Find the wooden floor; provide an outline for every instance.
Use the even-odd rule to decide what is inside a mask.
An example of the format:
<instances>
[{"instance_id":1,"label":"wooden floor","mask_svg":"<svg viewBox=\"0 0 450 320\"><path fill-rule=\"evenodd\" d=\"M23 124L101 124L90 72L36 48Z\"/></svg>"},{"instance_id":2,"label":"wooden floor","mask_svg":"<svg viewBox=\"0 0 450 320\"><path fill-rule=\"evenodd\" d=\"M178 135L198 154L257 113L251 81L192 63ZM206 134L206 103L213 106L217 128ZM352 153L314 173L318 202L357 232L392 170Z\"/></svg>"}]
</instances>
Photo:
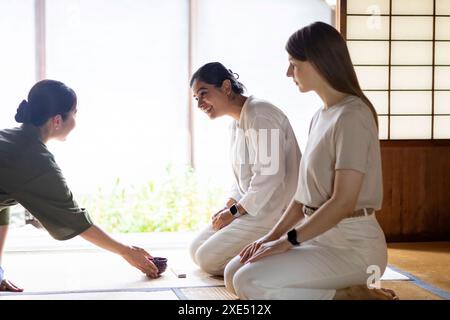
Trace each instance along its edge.
<instances>
[{"instance_id":1,"label":"wooden floor","mask_svg":"<svg viewBox=\"0 0 450 320\"><path fill-rule=\"evenodd\" d=\"M382 284L395 290L401 299L450 299L450 242L423 242L421 243L390 243L388 246L389 264L404 274L409 276L412 281L392 281L386 282Z\"/></svg>"},{"instance_id":2,"label":"wooden floor","mask_svg":"<svg viewBox=\"0 0 450 320\"><path fill-rule=\"evenodd\" d=\"M73 241L70 248L59 243L57 248L49 246L54 242L36 238L35 242L44 241L39 247L43 250L26 251L24 246L12 240L3 260L3 265L9 278L27 290L22 294L0 293L0 299L122 299L171 300L228 300L237 298L225 290L222 278L212 277L198 269L192 262L185 247L176 247L175 243L188 243L188 238L173 240L173 235L167 235L167 241L161 238L153 239L145 238L148 243L137 238L125 242L139 244L155 255L161 255L169 258L169 267L186 272L187 278L178 278L170 268L159 279L151 280L141 275L115 255L89 247L85 247L83 243ZM388 245L390 269L407 276L407 280L394 280L382 281L382 287L393 288L402 300L428 299L436 300L445 299L450 300L450 242L436 242L432 243L392 243ZM164 243L167 247L156 250L155 243ZM393 279L385 274L384 279ZM174 245L169 245L171 239Z\"/></svg>"}]
</instances>

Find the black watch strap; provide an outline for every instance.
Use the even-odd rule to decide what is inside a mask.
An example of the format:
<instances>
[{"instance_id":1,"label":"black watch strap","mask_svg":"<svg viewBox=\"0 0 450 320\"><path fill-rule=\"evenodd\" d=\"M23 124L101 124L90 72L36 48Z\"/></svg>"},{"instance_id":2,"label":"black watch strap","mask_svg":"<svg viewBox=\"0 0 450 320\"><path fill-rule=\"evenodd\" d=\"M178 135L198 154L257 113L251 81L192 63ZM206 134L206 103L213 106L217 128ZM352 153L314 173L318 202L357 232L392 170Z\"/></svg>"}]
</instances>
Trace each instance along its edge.
<instances>
[{"instance_id":1,"label":"black watch strap","mask_svg":"<svg viewBox=\"0 0 450 320\"><path fill-rule=\"evenodd\" d=\"M287 233L288 242L289 241L292 245L296 246L300 245L300 244L297 239L297 232L295 228L291 230Z\"/></svg>"}]
</instances>

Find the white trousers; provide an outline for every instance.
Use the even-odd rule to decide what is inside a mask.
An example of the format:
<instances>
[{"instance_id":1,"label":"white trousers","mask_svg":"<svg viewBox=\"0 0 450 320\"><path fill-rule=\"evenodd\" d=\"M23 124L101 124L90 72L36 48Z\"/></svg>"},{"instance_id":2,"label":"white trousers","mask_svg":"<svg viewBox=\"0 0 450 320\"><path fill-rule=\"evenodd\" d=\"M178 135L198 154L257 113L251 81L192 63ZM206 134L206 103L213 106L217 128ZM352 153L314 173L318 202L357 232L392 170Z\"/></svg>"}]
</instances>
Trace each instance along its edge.
<instances>
[{"instance_id":1,"label":"white trousers","mask_svg":"<svg viewBox=\"0 0 450 320\"><path fill-rule=\"evenodd\" d=\"M225 270L225 283L228 290L234 293L241 299L273 299L296 300L332 299L338 289L356 285L366 285L370 276L376 274L374 270L378 267L380 278L387 265L387 248L384 234L374 215L368 216L344 219L336 226L319 236L285 252L269 256L253 263L241 264L238 256L231 260Z\"/></svg>"},{"instance_id":2,"label":"white trousers","mask_svg":"<svg viewBox=\"0 0 450 320\"><path fill-rule=\"evenodd\" d=\"M223 275L226 264L234 257L239 254L242 249L248 244L253 242L265 235L273 226L273 224L267 227L238 223L239 218L220 230L215 231L210 224L201 231L192 242L189 249L192 260L203 270L213 275Z\"/></svg>"}]
</instances>

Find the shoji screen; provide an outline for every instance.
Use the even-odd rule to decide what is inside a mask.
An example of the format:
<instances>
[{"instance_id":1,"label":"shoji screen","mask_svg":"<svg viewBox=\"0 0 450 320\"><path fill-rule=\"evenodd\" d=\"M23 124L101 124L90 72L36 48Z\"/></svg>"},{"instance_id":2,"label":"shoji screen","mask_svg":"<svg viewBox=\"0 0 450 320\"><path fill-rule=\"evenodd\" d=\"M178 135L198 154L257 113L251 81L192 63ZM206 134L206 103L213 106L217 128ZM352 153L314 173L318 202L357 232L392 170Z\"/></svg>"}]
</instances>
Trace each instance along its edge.
<instances>
[{"instance_id":1,"label":"shoji screen","mask_svg":"<svg viewBox=\"0 0 450 320\"><path fill-rule=\"evenodd\" d=\"M379 116L381 139L450 139L450 0L348 0L340 1L341 19L344 19L345 30L340 29L345 34L354 65L362 87L377 109Z\"/></svg>"}]
</instances>

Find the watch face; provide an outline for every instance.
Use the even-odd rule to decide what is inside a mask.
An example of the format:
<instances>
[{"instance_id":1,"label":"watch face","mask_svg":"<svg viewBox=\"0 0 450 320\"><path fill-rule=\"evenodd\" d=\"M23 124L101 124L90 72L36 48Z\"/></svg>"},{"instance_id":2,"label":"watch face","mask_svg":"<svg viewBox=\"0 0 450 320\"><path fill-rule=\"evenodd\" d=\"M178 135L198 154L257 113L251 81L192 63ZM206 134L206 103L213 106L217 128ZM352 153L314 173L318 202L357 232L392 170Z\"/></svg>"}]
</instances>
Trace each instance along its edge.
<instances>
[{"instance_id":1,"label":"watch face","mask_svg":"<svg viewBox=\"0 0 450 320\"><path fill-rule=\"evenodd\" d=\"M288 235L288 241L292 243L294 245L299 245L299 242L297 240L297 233L295 229L291 229L293 230L289 231L287 235Z\"/></svg>"},{"instance_id":2,"label":"watch face","mask_svg":"<svg viewBox=\"0 0 450 320\"><path fill-rule=\"evenodd\" d=\"M238 210L237 209L236 205L232 205L230 208L230 212L234 215L236 214Z\"/></svg>"}]
</instances>

